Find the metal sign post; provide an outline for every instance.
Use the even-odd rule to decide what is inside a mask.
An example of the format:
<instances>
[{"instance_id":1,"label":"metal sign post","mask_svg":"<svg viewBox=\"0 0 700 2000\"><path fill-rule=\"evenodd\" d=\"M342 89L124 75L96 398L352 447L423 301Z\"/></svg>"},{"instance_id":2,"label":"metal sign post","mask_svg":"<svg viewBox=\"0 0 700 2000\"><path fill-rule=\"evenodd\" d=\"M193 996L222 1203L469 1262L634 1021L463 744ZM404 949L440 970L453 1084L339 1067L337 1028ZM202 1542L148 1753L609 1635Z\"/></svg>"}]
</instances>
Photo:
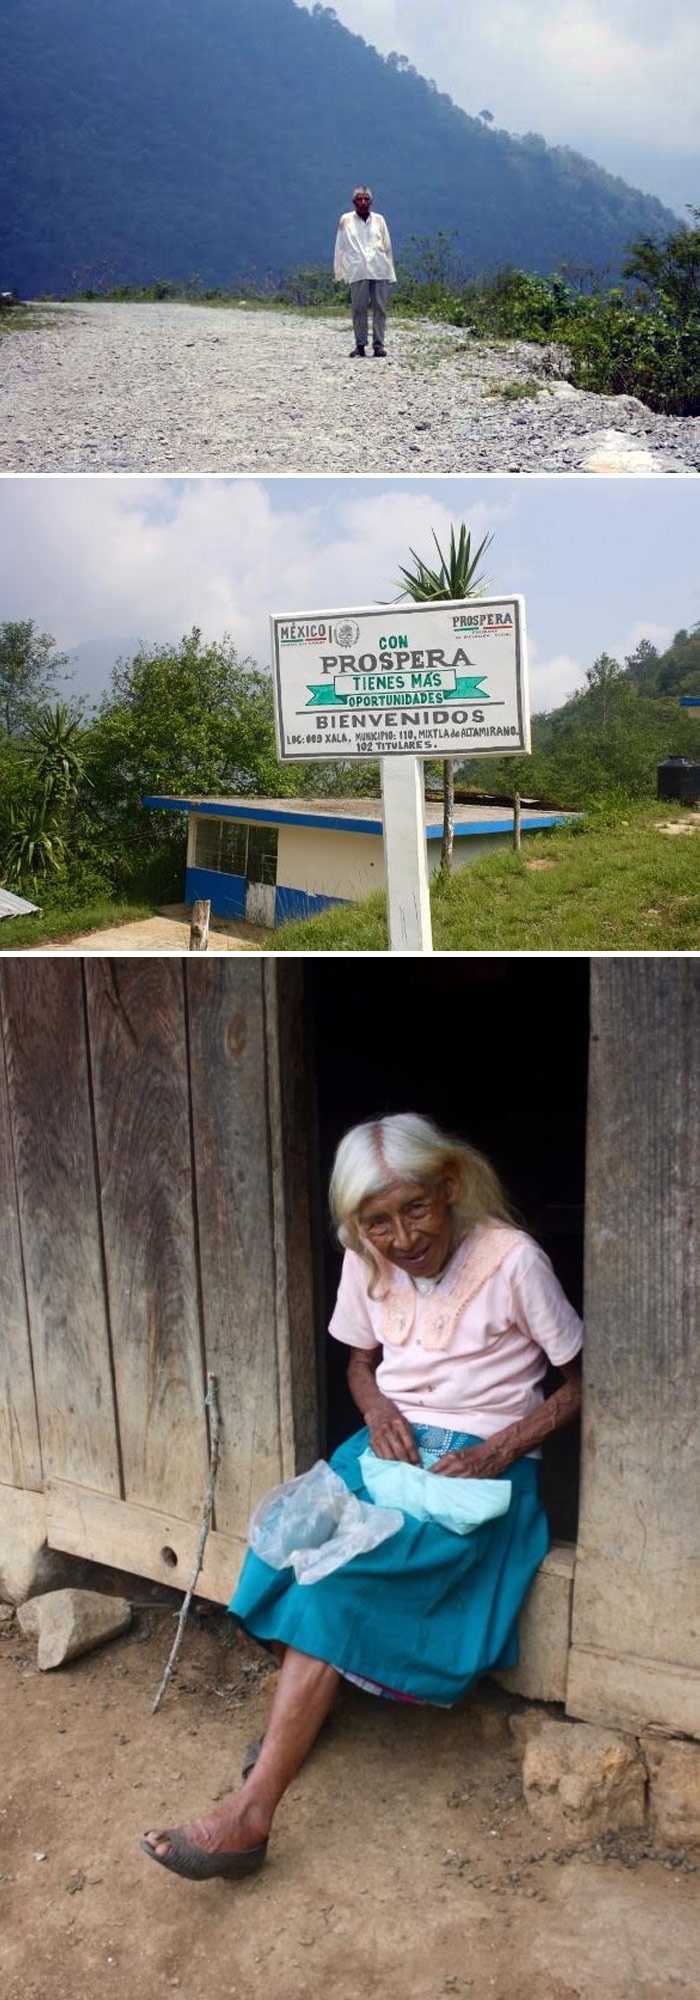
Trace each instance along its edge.
<instances>
[{"instance_id":1,"label":"metal sign post","mask_svg":"<svg viewBox=\"0 0 700 2000\"><path fill-rule=\"evenodd\" d=\"M420 760L524 754L530 751L524 600L518 594L505 597L374 606L271 617L273 679L278 755L281 761L353 759L381 763L386 874L391 950L431 950L424 800Z\"/></svg>"}]
</instances>

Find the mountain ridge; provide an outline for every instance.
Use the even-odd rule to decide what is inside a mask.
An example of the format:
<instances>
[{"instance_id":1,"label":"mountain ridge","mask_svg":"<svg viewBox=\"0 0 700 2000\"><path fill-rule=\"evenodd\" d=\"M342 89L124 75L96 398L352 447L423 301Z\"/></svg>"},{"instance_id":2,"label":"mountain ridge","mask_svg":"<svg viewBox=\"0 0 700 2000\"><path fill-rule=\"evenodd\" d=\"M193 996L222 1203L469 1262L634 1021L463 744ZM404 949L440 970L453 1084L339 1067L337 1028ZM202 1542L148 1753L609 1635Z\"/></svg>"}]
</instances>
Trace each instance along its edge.
<instances>
[{"instance_id":1,"label":"mountain ridge","mask_svg":"<svg viewBox=\"0 0 700 2000\"><path fill-rule=\"evenodd\" d=\"M455 235L457 255L479 273L509 264L545 272L566 261L618 271L628 242L640 234L661 234L678 222L670 210L568 148L549 148L537 133L515 138L472 117L412 70L385 59L322 7L311 14L287 0L148 0L66 0L0 0L6 83L0 161L12 216L0 234L0 283L25 293L64 292L101 276L110 281L148 282L158 275L183 282L196 272L206 284L221 285L330 261L335 224L358 178L369 180L399 249L413 236Z\"/></svg>"}]
</instances>

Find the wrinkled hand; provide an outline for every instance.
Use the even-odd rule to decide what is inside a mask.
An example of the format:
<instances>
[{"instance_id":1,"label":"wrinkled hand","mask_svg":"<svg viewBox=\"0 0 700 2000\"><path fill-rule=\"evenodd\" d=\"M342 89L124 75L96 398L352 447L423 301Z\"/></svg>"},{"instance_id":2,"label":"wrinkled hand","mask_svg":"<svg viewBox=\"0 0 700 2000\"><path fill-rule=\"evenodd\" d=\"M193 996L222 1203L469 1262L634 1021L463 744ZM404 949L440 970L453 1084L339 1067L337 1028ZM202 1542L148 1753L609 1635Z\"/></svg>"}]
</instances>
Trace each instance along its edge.
<instances>
[{"instance_id":1,"label":"wrinkled hand","mask_svg":"<svg viewBox=\"0 0 700 2000\"><path fill-rule=\"evenodd\" d=\"M377 1457L420 1465L420 1457L411 1426L395 1405L387 1400L372 1418L368 1420L371 1448Z\"/></svg>"},{"instance_id":2,"label":"wrinkled hand","mask_svg":"<svg viewBox=\"0 0 700 2000\"><path fill-rule=\"evenodd\" d=\"M472 1478L494 1478L508 1469L509 1459L495 1439L474 1446L462 1448L451 1452L432 1466L431 1471L449 1477Z\"/></svg>"}]
</instances>

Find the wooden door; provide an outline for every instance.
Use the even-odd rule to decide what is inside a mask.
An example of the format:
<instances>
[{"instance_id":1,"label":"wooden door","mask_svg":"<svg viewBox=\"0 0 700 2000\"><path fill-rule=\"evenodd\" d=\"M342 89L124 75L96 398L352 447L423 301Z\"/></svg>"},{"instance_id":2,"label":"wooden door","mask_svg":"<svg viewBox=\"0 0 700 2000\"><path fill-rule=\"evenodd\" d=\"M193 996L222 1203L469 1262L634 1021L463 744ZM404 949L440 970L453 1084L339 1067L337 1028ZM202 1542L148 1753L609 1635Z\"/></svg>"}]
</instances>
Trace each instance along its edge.
<instances>
[{"instance_id":1,"label":"wooden door","mask_svg":"<svg viewBox=\"0 0 700 2000\"><path fill-rule=\"evenodd\" d=\"M0 967L2 1066L0 1070L0 1301L5 1329L3 1410L0 1422L0 1482L10 1489L44 1493L50 1545L178 1585L187 1581L206 1484L209 1452L205 1398L207 1369L217 1376L222 1419L222 1453L201 1590L226 1602L240 1568L250 1512L269 1485L308 1466L317 1452L315 1348L311 1289L301 971L258 959L15 959Z\"/></svg>"}]
</instances>

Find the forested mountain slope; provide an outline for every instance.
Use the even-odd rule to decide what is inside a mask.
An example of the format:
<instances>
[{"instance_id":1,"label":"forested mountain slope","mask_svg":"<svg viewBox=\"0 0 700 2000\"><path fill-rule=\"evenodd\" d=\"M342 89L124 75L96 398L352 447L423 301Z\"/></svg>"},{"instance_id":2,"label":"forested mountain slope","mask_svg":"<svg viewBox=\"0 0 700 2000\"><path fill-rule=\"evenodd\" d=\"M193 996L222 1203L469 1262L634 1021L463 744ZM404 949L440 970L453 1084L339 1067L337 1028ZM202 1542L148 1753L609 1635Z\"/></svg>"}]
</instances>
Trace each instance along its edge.
<instances>
[{"instance_id":1,"label":"forested mountain slope","mask_svg":"<svg viewBox=\"0 0 700 2000\"><path fill-rule=\"evenodd\" d=\"M675 220L667 209L565 148L549 149L536 134L516 139L465 114L431 84L345 30L327 8L309 14L289 0L28 0L0 0L4 87L0 142L4 219L0 241L0 285L24 292L62 291L101 275L113 281L185 280L195 272L212 286L329 260L336 220L358 179L368 180L400 246L410 235L457 231L457 251L475 272L511 263L545 273L562 260L616 269L626 245L640 232L663 233ZM479 76L475 102L487 102L494 78Z\"/></svg>"}]
</instances>

